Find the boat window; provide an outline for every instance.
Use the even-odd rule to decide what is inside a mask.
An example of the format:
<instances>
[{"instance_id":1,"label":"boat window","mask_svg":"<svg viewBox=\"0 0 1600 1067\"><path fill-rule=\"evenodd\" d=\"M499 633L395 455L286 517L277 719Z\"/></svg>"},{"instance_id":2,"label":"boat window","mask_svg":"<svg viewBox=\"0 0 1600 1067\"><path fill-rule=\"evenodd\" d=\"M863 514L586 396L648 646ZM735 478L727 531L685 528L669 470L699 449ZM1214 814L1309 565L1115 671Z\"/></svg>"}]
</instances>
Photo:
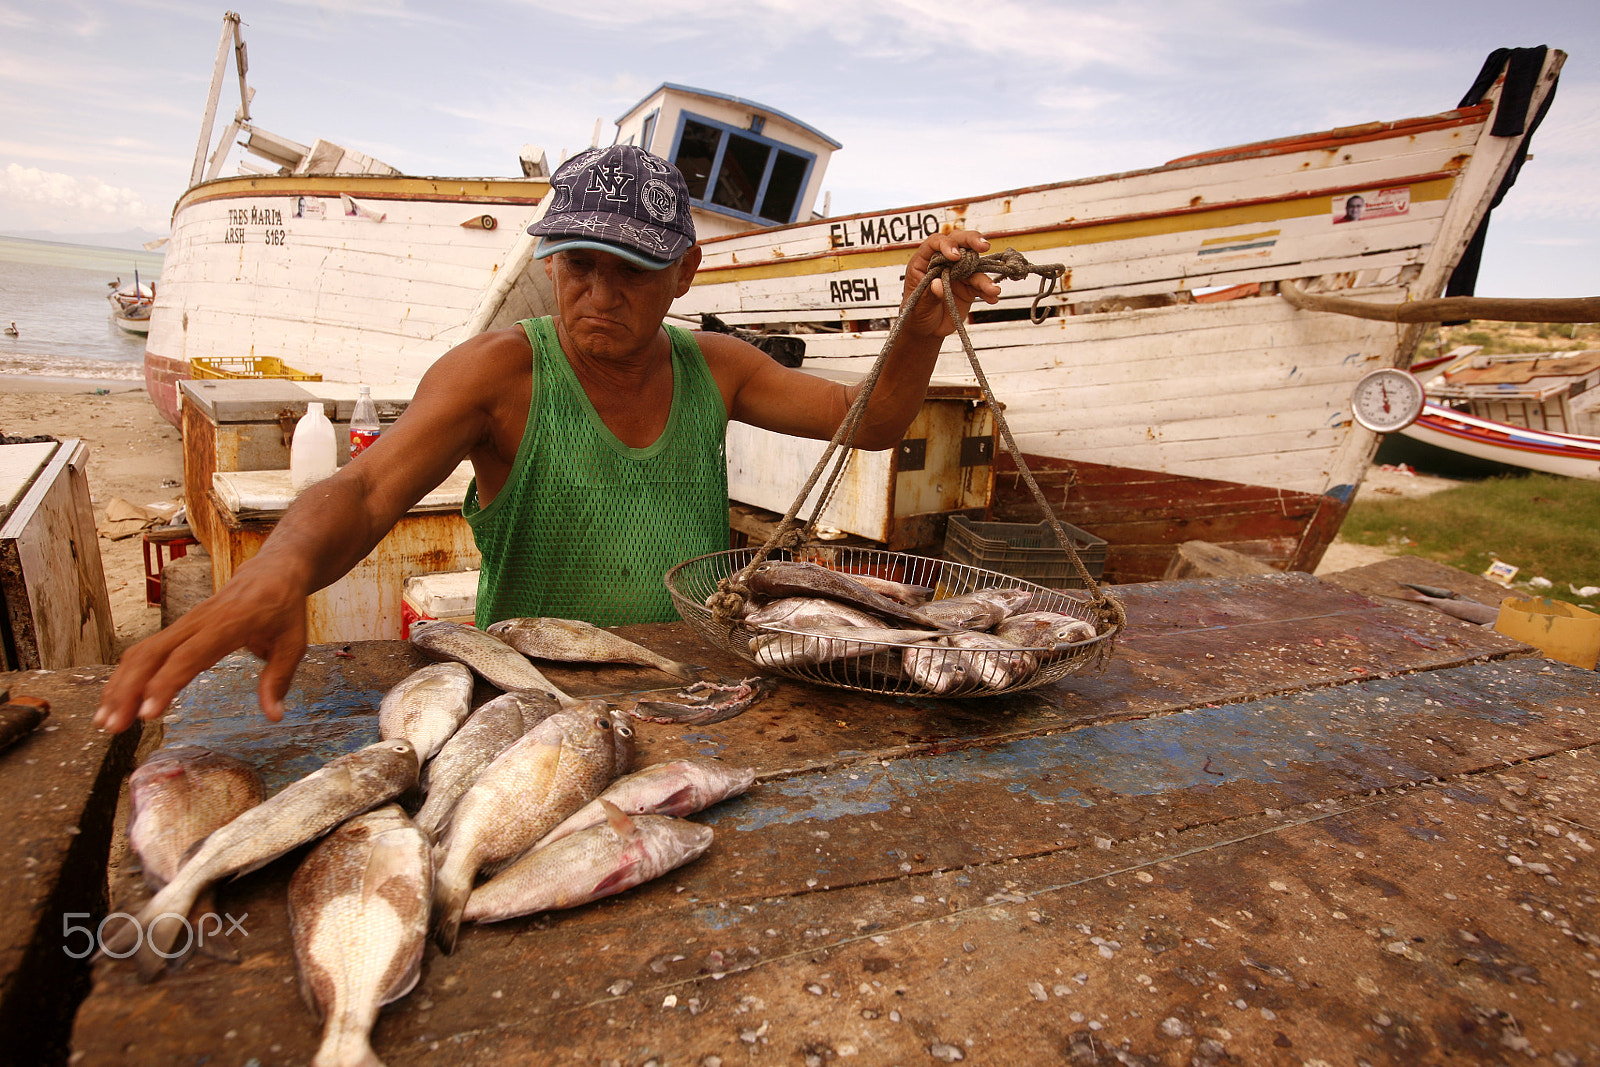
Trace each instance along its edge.
<instances>
[{"instance_id":1,"label":"boat window","mask_svg":"<svg viewBox=\"0 0 1600 1067\"><path fill-rule=\"evenodd\" d=\"M644 151L652 151L652 140L659 113L659 109L650 113L643 122L639 145Z\"/></svg>"},{"instance_id":2,"label":"boat window","mask_svg":"<svg viewBox=\"0 0 1600 1067\"><path fill-rule=\"evenodd\" d=\"M792 153L780 150L777 154L759 213L763 218L782 223L790 221L794 217L796 204L801 193L807 169L807 161Z\"/></svg>"},{"instance_id":3,"label":"boat window","mask_svg":"<svg viewBox=\"0 0 1600 1067\"><path fill-rule=\"evenodd\" d=\"M737 129L704 117L684 115L680 122L677 144L672 159L683 173L691 199L703 207L767 224L793 222L815 156L746 130Z\"/></svg>"}]
</instances>

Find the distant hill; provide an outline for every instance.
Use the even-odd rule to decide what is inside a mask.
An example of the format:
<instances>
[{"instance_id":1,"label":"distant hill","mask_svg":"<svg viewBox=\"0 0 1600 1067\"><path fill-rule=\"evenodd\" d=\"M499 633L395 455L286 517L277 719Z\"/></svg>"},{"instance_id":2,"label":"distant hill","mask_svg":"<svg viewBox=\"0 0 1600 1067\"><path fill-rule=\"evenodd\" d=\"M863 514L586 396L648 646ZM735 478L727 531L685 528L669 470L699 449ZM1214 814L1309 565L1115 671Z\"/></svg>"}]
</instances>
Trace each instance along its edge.
<instances>
[{"instance_id":1,"label":"distant hill","mask_svg":"<svg viewBox=\"0 0 1600 1067\"><path fill-rule=\"evenodd\" d=\"M168 233L137 229L112 233L58 233L46 231L17 231L3 234L15 238L99 247L144 251L145 243L167 237ZM153 250L159 254L165 251L163 247Z\"/></svg>"}]
</instances>

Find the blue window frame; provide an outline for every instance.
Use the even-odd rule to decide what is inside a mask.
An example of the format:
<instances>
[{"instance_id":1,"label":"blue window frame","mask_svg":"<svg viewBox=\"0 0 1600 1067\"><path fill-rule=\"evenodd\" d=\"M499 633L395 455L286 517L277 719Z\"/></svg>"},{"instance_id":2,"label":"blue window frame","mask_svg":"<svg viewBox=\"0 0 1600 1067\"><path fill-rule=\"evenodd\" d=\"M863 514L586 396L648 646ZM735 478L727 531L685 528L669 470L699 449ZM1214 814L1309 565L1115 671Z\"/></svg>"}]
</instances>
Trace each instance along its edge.
<instances>
[{"instance_id":1,"label":"blue window frame","mask_svg":"<svg viewBox=\"0 0 1600 1067\"><path fill-rule=\"evenodd\" d=\"M794 146L687 111L680 114L670 157L685 176L692 202L701 208L749 220L762 226L794 222L816 157Z\"/></svg>"}]
</instances>

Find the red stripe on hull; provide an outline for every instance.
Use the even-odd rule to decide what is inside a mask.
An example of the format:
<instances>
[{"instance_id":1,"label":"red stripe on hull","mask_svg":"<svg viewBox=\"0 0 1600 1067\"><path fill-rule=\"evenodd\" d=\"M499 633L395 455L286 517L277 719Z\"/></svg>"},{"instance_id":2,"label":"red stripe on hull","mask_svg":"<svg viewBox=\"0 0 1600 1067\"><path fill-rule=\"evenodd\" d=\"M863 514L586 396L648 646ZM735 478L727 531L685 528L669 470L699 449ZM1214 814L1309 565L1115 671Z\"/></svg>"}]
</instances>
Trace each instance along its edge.
<instances>
[{"instance_id":1,"label":"red stripe on hull","mask_svg":"<svg viewBox=\"0 0 1600 1067\"><path fill-rule=\"evenodd\" d=\"M1208 541L1257 558L1281 569L1313 570L1348 512L1348 499L1083 462L1027 454L1026 462L1058 517L1108 541L1105 580L1120 583L1160 580L1179 545L1188 540ZM1043 517L1008 455L997 458L993 516L996 521L1037 522Z\"/></svg>"},{"instance_id":2,"label":"red stripe on hull","mask_svg":"<svg viewBox=\"0 0 1600 1067\"><path fill-rule=\"evenodd\" d=\"M192 377L187 361L156 355L146 351L144 366L146 391L158 412L174 426L181 429L181 419L179 410L178 381Z\"/></svg>"}]
</instances>

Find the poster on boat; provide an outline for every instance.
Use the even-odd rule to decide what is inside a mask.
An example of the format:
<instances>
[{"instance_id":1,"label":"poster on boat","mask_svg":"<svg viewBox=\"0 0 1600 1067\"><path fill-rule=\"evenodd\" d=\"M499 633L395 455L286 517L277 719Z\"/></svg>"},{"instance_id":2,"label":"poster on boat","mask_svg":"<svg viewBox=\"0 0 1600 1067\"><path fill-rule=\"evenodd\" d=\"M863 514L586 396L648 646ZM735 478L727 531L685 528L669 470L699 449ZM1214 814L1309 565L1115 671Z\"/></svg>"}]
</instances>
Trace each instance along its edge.
<instances>
[{"instance_id":1,"label":"poster on boat","mask_svg":"<svg viewBox=\"0 0 1600 1067\"><path fill-rule=\"evenodd\" d=\"M1409 211L1410 186L1337 194L1331 198L1332 223L1337 224L1407 215Z\"/></svg>"}]
</instances>

